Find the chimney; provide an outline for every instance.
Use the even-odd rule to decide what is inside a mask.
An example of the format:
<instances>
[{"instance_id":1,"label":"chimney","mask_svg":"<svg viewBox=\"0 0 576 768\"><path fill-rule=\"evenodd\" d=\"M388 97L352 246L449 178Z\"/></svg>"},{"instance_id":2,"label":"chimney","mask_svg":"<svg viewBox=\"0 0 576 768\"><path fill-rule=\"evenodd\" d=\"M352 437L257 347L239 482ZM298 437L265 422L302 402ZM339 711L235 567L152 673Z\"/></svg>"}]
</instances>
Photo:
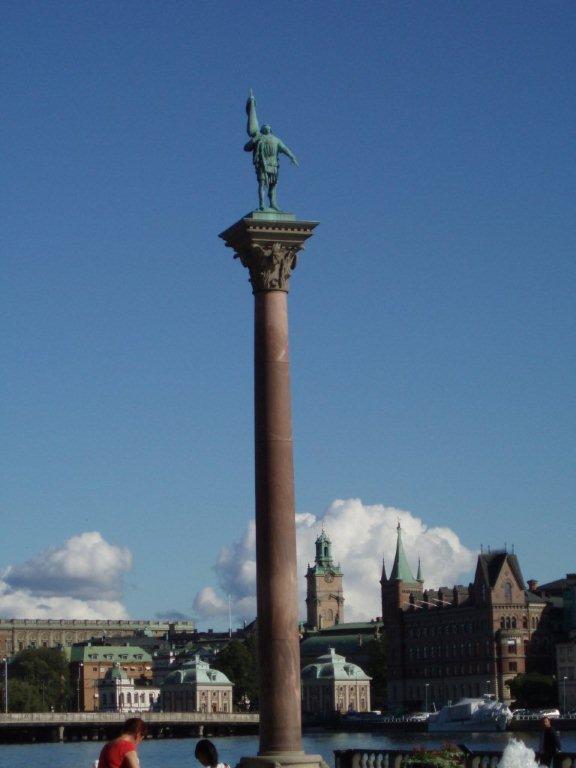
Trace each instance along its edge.
<instances>
[{"instance_id":1,"label":"chimney","mask_svg":"<svg viewBox=\"0 0 576 768\"><path fill-rule=\"evenodd\" d=\"M534 579L529 579L527 582L529 591L534 592L535 592L538 586L538 580Z\"/></svg>"}]
</instances>

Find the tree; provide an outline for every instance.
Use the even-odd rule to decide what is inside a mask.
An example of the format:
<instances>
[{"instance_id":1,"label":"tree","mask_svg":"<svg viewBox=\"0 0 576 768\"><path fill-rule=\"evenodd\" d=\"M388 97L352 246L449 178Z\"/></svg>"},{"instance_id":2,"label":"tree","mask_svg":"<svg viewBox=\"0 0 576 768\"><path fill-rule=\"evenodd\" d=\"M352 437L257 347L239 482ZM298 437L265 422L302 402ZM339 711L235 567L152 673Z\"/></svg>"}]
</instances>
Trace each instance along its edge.
<instances>
[{"instance_id":1,"label":"tree","mask_svg":"<svg viewBox=\"0 0 576 768\"><path fill-rule=\"evenodd\" d=\"M25 649L14 657L9 668L9 711L20 712L48 711L52 708L57 711L65 711L69 706L73 693L67 660L61 650L53 648Z\"/></svg>"},{"instance_id":2,"label":"tree","mask_svg":"<svg viewBox=\"0 0 576 768\"><path fill-rule=\"evenodd\" d=\"M387 667L386 644L385 634L382 631L379 636L370 641L368 648L368 660L366 672L372 679L371 685L372 697L372 708L382 708L386 706L387 688Z\"/></svg>"},{"instance_id":3,"label":"tree","mask_svg":"<svg viewBox=\"0 0 576 768\"><path fill-rule=\"evenodd\" d=\"M506 682L510 689L511 695L519 706L529 708L534 708L555 706L557 703L557 693L555 681L552 676L544 675L534 672L529 673L519 674L513 679Z\"/></svg>"},{"instance_id":4,"label":"tree","mask_svg":"<svg viewBox=\"0 0 576 768\"><path fill-rule=\"evenodd\" d=\"M254 637L248 637L244 642L239 640L231 640L219 654L213 666L227 676L234 685L234 700L237 704L245 694L250 699L253 708L257 705L258 697L258 670L256 641Z\"/></svg>"}]
</instances>

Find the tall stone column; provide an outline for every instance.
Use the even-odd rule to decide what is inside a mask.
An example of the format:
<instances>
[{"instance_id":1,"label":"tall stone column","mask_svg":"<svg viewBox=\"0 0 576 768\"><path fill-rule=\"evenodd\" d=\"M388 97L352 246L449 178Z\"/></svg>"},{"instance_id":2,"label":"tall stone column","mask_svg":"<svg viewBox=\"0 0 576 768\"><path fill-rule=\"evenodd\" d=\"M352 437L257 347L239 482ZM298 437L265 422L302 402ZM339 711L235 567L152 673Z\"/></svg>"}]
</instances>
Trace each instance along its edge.
<instances>
[{"instance_id":1,"label":"tall stone column","mask_svg":"<svg viewBox=\"0 0 576 768\"><path fill-rule=\"evenodd\" d=\"M315 228L316 222L298 221L290 214L255 212L239 221L220 235L248 271L254 295L255 459L258 637L260 672L260 758L242 758L245 768L255 761L285 765L308 765L321 763L321 757L304 755L301 746L300 652L299 648L294 483L292 440L287 293L292 272L296 265L298 253Z\"/></svg>"}]
</instances>

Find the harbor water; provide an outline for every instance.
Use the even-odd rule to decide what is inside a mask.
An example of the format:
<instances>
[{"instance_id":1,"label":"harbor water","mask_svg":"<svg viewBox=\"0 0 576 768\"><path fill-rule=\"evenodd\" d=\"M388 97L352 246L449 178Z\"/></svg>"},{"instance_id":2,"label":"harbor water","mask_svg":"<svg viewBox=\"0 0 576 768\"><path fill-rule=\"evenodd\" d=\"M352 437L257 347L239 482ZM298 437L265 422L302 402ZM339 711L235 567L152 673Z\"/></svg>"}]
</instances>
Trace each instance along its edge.
<instances>
[{"instance_id":1,"label":"harbor water","mask_svg":"<svg viewBox=\"0 0 576 768\"><path fill-rule=\"evenodd\" d=\"M438 734L433 736L423 733L402 733L398 734L366 733L318 733L306 735L303 741L306 752L310 754L321 754L330 766L334 766L334 750L357 748L377 749L413 746L441 746L446 743L465 744L475 748L488 747L502 750L513 737L534 748L538 745L539 737L537 733L518 733ZM82 742L11 745L0 745L0 768L91 768L103 745L101 741ZM201 768L194 757L195 739L163 739L159 740L147 740L139 749L141 768ZM213 738L220 752L221 760L235 766L242 756L256 755L259 741L256 736L230 736ZM576 752L576 732L561 734L563 750Z\"/></svg>"}]
</instances>

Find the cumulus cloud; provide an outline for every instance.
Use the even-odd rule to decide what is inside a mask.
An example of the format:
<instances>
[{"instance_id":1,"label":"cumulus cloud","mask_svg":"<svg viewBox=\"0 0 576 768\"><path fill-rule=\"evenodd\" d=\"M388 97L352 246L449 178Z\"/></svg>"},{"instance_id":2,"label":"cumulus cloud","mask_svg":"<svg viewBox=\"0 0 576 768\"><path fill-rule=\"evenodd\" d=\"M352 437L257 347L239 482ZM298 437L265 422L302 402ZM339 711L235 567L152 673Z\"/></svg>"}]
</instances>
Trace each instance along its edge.
<instances>
[{"instance_id":1,"label":"cumulus cloud","mask_svg":"<svg viewBox=\"0 0 576 768\"><path fill-rule=\"evenodd\" d=\"M46 549L19 565L9 565L0 576L0 615L22 618L127 618L127 611L122 603L124 574L132 568L132 556L130 550L108 543L99 532L84 532L67 540L61 547Z\"/></svg>"},{"instance_id":2,"label":"cumulus cloud","mask_svg":"<svg viewBox=\"0 0 576 768\"><path fill-rule=\"evenodd\" d=\"M418 554L421 558L425 585L431 587L454 583L465 577L467 581L474 566L476 553L465 547L455 532L446 527L429 527L419 518L407 511L378 504L365 506L360 499L334 500L320 517L305 512L296 515L301 613L304 613L305 583L304 575L308 564L314 561L314 541L321 528L325 528L332 541L333 557L341 564L344 574L345 617L347 621L371 619L381 613L379 584L383 556L389 573L392 566L396 543L396 527L399 519L402 526L405 549L415 576ZM255 524L251 520L240 539L221 549L215 565L216 585L207 585L195 596L194 607L199 615L206 618L225 616L228 612L228 595L231 599L233 615L250 619L256 615L255 586L256 580L255 545Z\"/></svg>"}]
</instances>

